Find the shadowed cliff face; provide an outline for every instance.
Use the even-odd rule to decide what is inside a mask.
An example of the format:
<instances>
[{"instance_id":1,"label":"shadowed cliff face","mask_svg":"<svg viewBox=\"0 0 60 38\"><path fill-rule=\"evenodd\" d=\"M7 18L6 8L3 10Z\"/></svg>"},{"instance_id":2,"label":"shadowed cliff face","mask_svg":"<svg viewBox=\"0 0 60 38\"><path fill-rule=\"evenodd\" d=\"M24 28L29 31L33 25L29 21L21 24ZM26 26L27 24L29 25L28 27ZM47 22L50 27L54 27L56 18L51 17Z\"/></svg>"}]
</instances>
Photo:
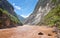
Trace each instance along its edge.
<instances>
[{"instance_id":1,"label":"shadowed cliff face","mask_svg":"<svg viewBox=\"0 0 60 38\"><path fill-rule=\"evenodd\" d=\"M0 17L0 29L3 28L5 28L9 26L10 25L10 21L7 15L2 13L2 15ZM0 12L1 14L1 10Z\"/></svg>"},{"instance_id":2,"label":"shadowed cliff face","mask_svg":"<svg viewBox=\"0 0 60 38\"><path fill-rule=\"evenodd\" d=\"M0 8L1 8L8 11L9 13L15 16L16 16L16 12L15 14L14 9L12 5L6 0L0 0Z\"/></svg>"},{"instance_id":3,"label":"shadowed cliff face","mask_svg":"<svg viewBox=\"0 0 60 38\"><path fill-rule=\"evenodd\" d=\"M25 26L20 26L15 28L5 29L2 30L1 28L0 33L0 38L57 38L57 34L54 32L53 31L54 29L49 27L41 26L31 26L27 25L29 26L23 25Z\"/></svg>"},{"instance_id":4,"label":"shadowed cliff face","mask_svg":"<svg viewBox=\"0 0 60 38\"><path fill-rule=\"evenodd\" d=\"M7 28L14 27L20 24L21 26L22 24L18 18L16 12L15 14L14 9L12 5L6 0L0 0L0 29Z\"/></svg>"},{"instance_id":5,"label":"shadowed cliff face","mask_svg":"<svg viewBox=\"0 0 60 38\"><path fill-rule=\"evenodd\" d=\"M25 24L37 24L42 21L42 18L46 15L47 15L50 10L54 7L56 6L52 3L51 4L51 0L39 0L32 14L25 20Z\"/></svg>"}]
</instances>

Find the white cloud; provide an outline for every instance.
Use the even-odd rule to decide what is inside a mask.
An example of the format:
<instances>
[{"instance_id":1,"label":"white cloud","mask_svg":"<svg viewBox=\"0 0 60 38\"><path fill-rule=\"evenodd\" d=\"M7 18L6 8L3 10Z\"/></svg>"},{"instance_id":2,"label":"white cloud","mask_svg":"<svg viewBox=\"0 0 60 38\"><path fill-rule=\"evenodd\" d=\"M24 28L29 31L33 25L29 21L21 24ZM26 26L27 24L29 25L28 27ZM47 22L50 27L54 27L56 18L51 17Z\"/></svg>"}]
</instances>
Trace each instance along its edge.
<instances>
[{"instance_id":1,"label":"white cloud","mask_svg":"<svg viewBox=\"0 0 60 38\"><path fill-rule=\"evenodd\" d=\"M26 18L30 16L32 12L27 15L20 15L25 18Z\"/></svg>"},{"instance_id":2,"label":"white cloud","mask_svg":"<svg viewBox=\"0 0 60 38\"><path fill-rule=\"evenodd\" d=\"M17 4L13 3L14 8L18 10L21 10L21 7L16 5Z\"/></svg>"},{"instance_id":3,"label":"white cloud","mask_svg":"<svg viewBox=\"0 0 60 38\"><path fill-rule=\"evenodd\" d=\"M22 17L27 18L29 16L21 15Z\"/></svg>"},{"instance_id":4,"label":"white cloud","mask_svg":"<svg viewBox=\"0 0 60 38\"><path fill-rule=\"evenodd\" d=\"M17 6L15 6L16 9L21 10L21 7Z\"/></svg>"}]
</instances>

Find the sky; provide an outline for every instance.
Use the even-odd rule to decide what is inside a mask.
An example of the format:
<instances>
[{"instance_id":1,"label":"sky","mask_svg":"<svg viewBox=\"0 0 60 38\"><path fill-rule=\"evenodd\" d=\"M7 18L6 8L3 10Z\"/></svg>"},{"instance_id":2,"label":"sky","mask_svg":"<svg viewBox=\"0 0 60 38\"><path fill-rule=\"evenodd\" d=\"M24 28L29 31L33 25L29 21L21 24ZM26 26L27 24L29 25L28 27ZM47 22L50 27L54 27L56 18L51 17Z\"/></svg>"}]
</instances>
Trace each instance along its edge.
<instances>
[{"instance_id":1,"label":"sky","mask_svg":"<svg viewBox=\"0 0 60 38\"><path fill-rule=\"evenodd\" d=\"M39 0L8 0L13 6L14 8L14 12L15 10L16 14L21 16L25 18L29 16L33 11L38 1Z\"/></svg>"}]
</instances>

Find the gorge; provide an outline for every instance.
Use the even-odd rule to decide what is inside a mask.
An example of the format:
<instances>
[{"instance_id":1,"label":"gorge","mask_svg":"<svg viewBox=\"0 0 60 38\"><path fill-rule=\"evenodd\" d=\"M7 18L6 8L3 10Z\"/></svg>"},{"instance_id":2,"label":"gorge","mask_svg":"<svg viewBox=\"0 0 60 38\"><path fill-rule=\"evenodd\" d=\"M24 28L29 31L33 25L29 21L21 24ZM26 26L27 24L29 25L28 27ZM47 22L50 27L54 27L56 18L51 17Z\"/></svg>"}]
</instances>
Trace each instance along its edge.
<instances>
[{"instance_id":1,"label":"gorge","mask_svg":"<svg viewBox=\"0 0 60 38\"><path fill-rule=\"evenodd\" d=\"M60 0L38 0L37 4L36 4L36 6L34 10L33 13L31 13L31 15L27 18L25 19L21 17L15 13L14 8L7 0L0 0L0 38L60 38ZM22 22L22 21L24 21ZM22 18L22 19L21 18ZM23 23L24 22L24 23ZM23 25L23 26L22 25ZM11 27L12 27L12 28Z\"/></svg>"}]
</instances>

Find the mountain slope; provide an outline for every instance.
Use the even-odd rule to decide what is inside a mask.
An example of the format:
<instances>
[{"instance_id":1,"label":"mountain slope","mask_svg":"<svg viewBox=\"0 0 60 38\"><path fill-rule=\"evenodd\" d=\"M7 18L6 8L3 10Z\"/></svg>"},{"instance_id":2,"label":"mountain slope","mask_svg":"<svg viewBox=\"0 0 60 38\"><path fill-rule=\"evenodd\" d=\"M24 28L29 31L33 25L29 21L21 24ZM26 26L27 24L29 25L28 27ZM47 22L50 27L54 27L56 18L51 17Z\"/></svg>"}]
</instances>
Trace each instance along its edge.
<instances>
[{"instance_id":1,"label":"mountain slope","mask_svg":"<svg viewBox=\"0 0 60 38\"><path fill-rule=\"evenodd\" d=\"M54 7L54 4L50 2L52 1L50 0L39 0L32 14L25 20L25 24L31 24L35 25L39 23L40 21L41 23L41 19Z\"/></svg>"},{"instance_id":2,"label":"mountain slope","mask_svg":"<svg viewBox=\"0 0 60 38\"><path fill-rule=\"evenodd\" d=\"M12 5L6 0L0 0L0 27L1 29L4 28L14 27L20 25L22 25L21 21L18 19L17 15L14 11L14 9Z\"/></svg>"}]
</instances>

